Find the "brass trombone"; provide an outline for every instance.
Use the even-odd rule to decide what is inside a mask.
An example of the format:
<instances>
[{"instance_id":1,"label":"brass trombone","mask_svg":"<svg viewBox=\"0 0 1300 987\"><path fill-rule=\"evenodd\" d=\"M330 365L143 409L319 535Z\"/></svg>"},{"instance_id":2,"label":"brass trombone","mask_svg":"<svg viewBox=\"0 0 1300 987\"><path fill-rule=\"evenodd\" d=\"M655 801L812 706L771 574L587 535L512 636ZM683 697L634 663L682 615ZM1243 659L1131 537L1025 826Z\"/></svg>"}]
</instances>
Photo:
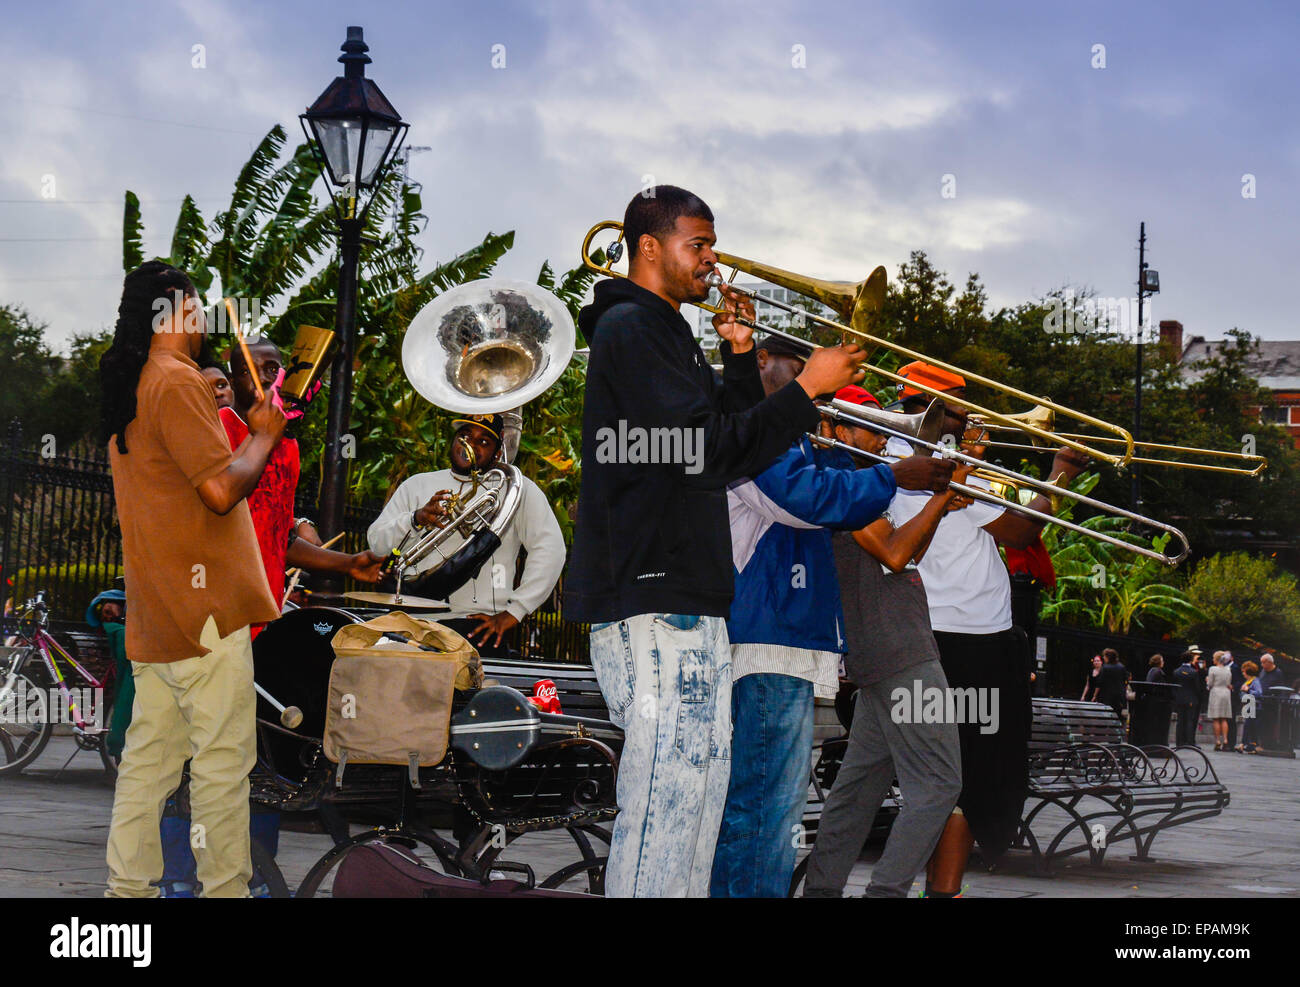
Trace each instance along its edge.
<instances>
[{"instance_id":1,"label":"brass trombone","mask_svg":"<svg viewBox=\"0 0 1300 987\"><path fill-rule=\"evenodd\" d=\"M1173 567L1182 562L1190 552L1189 540L1182 531L1170 525L1093 498L1053 481L1041 480L971 456L937 441L943 418L943 406L940 400L934 400L924 414L904 415L853 404L836 399L818 408L829 422L862 428L903 439L915 449L922 448L979 467L975 474L994 484L1031 487L1049 496L1054 504L1059 497L1066 497L1114 516L1123 517L1168 534L1182 543L1178 553L1172 556L1110 535L1003 498L992 492L960 483L950 483L950 488L972 499L995 504L1013 512L1062 527ZM810 439L818 444L882 463L894 462L896 458L866 452L832 438L814 435Z\"/></svg>"},{"instance_id":2,"label":"brass trombone","mask_svg":"<svg viewBox=\"0 0 1300 987\"><path fill-rule=\"evenodd\" d=\"M1135 451L1143 450L1167 452L1231 460L1254 466L1227 466L1188 462L1181 459L1133 456L1128 463L1254 476L1258 476L1267 466L1267 458L1263 456L1222 450L1139 441L1133 443ZM1053 433L1054 415L1050 409L1040 405L1022 414L1005 416L1014 425L985 421L979 415L971 415L967 423L973 427L981 427L988 431L1024 431L1019 425L1027 421L1041 429L1061 438L1085 438L1089 441L1107 443L1119 442L1116 438L1101 436L1080 436L1075 433ZM1050 447L1045 444L1036 443L1031 440L1030 444L996 441L981 442L985 447L1041 452Z\"/></svg>"},{"instance_id":3,"label":"brass trombone","mask_svg":"<svg viewBox=\"0 0 1300 987\"><path fill-rule=\"evenodd\" d=\"M746 290L732 287L738 294L807 318L843 334L857 337L866 349L882 347L915 360L920 360L964 377L969 383L979 384L1107 432L1125 447L1121 453L1106 451L1073 438L1063 438L1031 424L1020 424L1021 430L1044 441L1067 447L1094 459L1117 467L1126 464L1133 456L1133 438L1126 429L928 356L868 332L884 303L887 276L884 267L877 267L868 278L855 284L810 278L737 256L715 251L720 263L817 300L838 313L847 323L837 322ZM590 228L582 244L582 261L589 270L612 277L627 277L611 267L622 257L622 223L607 219ZM809 340L759 322L737 317L736 322L811 350L819 348ZM864 368L879 376L904 384L933 397L944 397L943 392L874 365L864 364ZM607 261L599 265L591 256L591 246L597 234L605 230L618 230L618 240L606 251ZM989 421L1012 424L1009 416L948 396L948 400ZM697 303L700 308L716 314L725 314L725 309L705 303ZM716 270L710 274L709 283L717 287L726 284Z\"/></svg>"}]
</instances>

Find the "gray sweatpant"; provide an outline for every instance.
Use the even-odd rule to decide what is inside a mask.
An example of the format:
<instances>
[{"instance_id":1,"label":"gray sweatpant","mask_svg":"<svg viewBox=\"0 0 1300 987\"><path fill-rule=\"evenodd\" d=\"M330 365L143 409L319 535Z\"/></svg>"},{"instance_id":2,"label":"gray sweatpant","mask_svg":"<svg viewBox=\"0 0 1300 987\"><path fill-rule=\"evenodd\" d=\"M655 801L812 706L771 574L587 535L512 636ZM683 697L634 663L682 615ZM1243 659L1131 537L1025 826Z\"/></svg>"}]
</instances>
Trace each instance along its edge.
<instances>
[{"instance_id":1,"label":"gray sweatpant","mask_svg":"<svg viewBox=\"0 0 1300 987\"><path fill-rule=\"evenodd\" d=\"M910 698L914 689L949 687L938 660L928 660L858 692L846 754L823 810L808 867L804 893L808 896L833 896L841 894L893 779L897 776L902 796L902 807L866 890L867 897L904 897L931 855L962 789L961 760L957 726L953 723L897 723L891 715L894 691L902 688ZM906 708L914 707L909 697Z\"/></svg>"}]
</instances>

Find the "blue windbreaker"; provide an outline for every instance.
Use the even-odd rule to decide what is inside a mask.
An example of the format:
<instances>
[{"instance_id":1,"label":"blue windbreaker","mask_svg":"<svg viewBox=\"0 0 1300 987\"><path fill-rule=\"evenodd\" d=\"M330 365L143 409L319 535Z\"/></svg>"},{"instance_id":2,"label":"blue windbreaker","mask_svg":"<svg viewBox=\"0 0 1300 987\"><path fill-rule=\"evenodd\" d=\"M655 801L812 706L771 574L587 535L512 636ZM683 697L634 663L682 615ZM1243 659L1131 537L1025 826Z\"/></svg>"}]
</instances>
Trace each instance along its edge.
<instances>
[{"instance_id":1,"label":"blue windbreaker","mask_svg":"<svg viewBox=\"0 0 1300 987\"><path fill-rule=\"evenodd\" d=\"M845 649L841 604L831 545L831 529L858 530L882 515L897 488L893 474L887 465L859 469L848 455L838 450L815 450L805 437L754 479L741 481L727 490L736 591L727 625L731 643L760 643L843 653Z\"/></svg>"}]
</instances>

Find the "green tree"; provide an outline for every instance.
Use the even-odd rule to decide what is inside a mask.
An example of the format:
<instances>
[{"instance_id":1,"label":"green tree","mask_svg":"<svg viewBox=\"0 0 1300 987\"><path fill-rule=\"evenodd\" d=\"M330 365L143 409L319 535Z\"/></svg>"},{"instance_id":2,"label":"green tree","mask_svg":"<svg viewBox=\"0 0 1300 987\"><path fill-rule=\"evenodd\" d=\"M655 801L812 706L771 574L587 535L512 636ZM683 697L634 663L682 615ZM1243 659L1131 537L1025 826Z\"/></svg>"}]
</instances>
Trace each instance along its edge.
<instances>
[{"instance_id":1,"label":"green tree","mask_svg":"<svg viewBox=\"0 0 1300 987\"><path fill-rule=\"evenodd\" d=\"M881 323L882 332L903 345L1128 429L1133 417L1133 336L1105 328L1053 333L1052 314L1068 312L1076 329L1084 328L1093 298L1089 290L1060 289L1041 300L990 312L978 276L971 274L961 292L920 252L914 252L890 286ZM1186 368L1165 346L1149 345L1144 352L1143 440L1236 451L1250 440L1270 462L1261 478L1149 466L1142 469L1143 513L1179 525L1199 550L1217 543L1223 519L1233 519L1233 526L1284 537L1300 529L1300 456L1282 429L1259 422L1258 408L1271 405L1271 397L1250 374L1247 362L1257 344L1249 334L1235 329L1227 333L1229 342L1215 357ZM1126 469L1103 469L1094 495L1108 503L1128 505L1132 478ZM1048 465L1047 455L991 449L989 458L1036 476ZM975 384L968 389L971 399L995 410L1014 413L1029 410L1029 402L1000 395L989 388ZM1095 430L1061 417L1056 429L1096 434ZM893 391L879 380L867 384L885 395ZM876 362L897 362L897 357L877 352ZM1187 370L1199 377L1189 383Z\"/></svg>"},{"instance_id":2,"label":"green tree","mask_svg":"<svg viewBox=\"0 0 1300 987\"><path fill-rule=\"evenodd\" d=\"M34 403L46 423L46 431L55 436L59 449L66 449L75 445L95 441L96 413L100 405L99 361L112 342L112 330L96 333L79 333L74 335L70 345L71 355L61 362L60 370L47 382Z\"/></svg>"},{"instance_id":3,"label":"green tree","mask_svg":"<svg viewBox=\"0 0 1300 987\"><path fill-rule=\"evenodd\" d=\"M1187 594L1199 612L1180 623L1183 633L1214 639L1239 639L1246 635L1293 652L1300 646L1300 593L1295 576L1279 569L1272 560L1252 556L1243 552L1217 554L1201 561L1188 579Z\"/></svg>"},{"instance_id":4,"label":"green tree","mask_svg":"<svg viewBox=\"0 0 1300 987\"><path fill-rule=\"evenodd\" d=\"M33 319L24 309L11 306L0 306L0 366L3 370L5 385L0 391L0 430L6 430L13 419L21 419L26 437L38 436L48 431L46 410L33 404L33 395L41 393L58 372L60 360L49 348L45 340L46 325Z\"/></svg>"}]
</instances>

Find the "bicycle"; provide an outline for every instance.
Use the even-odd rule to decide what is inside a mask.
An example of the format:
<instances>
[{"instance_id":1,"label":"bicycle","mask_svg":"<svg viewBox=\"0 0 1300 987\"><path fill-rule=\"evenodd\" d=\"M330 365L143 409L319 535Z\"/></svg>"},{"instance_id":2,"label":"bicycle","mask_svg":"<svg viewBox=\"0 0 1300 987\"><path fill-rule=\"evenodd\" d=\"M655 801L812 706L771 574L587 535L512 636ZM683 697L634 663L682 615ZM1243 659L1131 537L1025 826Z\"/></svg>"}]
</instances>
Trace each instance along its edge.
<instances>
[{"instance_id":1,"label":"bicycle","mask_svg":"<svg viewBox=\"0 0 1300 987\"><path fill-rule=\"evenodd\" d=\"M20 612L3 620L7 656L0 654L0 775L19 773L41 754L53 734L56 722L69 721L77 748L64 767L82 750L97 751L110 778L116 779L118 761L108 751L105 743L111 719L115 667L110 663L100 679L65 650L48 631L49 609L43 589L24 603Z\"/></svg>"}]
</instances>

